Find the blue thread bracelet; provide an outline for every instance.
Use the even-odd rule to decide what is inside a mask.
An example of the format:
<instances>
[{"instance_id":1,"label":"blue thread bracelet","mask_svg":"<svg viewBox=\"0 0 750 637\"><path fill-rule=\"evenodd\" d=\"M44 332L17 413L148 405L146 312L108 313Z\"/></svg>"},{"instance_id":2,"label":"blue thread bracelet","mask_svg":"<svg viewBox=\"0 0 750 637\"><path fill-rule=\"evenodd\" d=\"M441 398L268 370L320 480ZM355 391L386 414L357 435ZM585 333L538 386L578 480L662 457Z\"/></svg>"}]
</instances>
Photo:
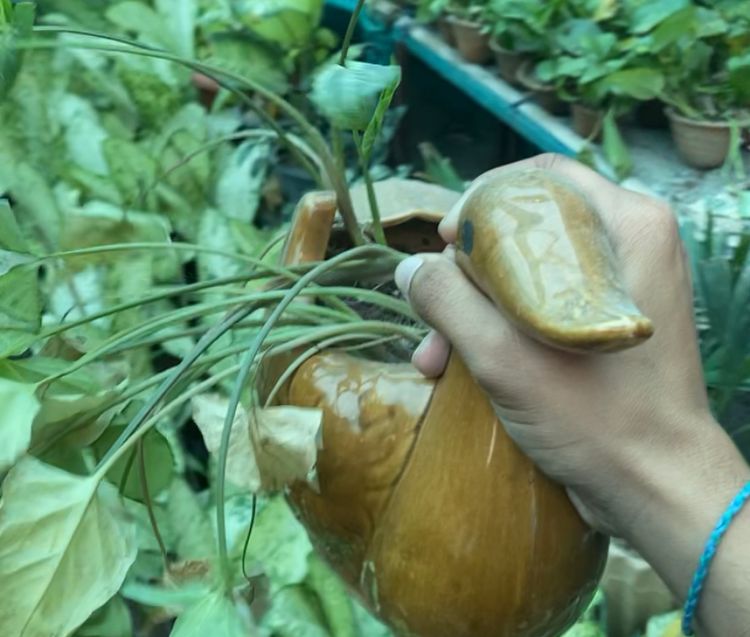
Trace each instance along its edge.
<instances>
[{"instance_id":1,"label":"blue thread bracelet","mask_svg":"<svg viewBox=\"0 0 750 637\"><path fill-rule=\"evenodd\" d=\"M709 567L722 539L732 522L750 498L750 480L734 498L722 516L709 537L698 563L685 603L682 624L682 631L684 635L689 637L694 634L692 627L694 617L702 589L708 574Z\"/></svg>"}]
</instances>

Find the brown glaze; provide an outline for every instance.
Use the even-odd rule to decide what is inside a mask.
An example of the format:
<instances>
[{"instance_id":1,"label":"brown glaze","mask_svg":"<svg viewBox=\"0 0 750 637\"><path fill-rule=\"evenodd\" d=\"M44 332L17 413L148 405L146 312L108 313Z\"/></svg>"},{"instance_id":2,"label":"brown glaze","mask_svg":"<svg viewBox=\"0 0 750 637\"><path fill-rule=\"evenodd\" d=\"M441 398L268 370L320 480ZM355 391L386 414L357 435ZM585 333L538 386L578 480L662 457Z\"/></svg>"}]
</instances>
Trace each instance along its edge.
<instances>
[{"instance_id":1,"label":"brown glaze","mask_svg":"<svg viewBox=\"0 0 750 637\"><path fill-rule=\"evenodd\" d=\"M330 192L311 192L302 197L295 210L281 255L281 264L288 266L321 261L325 259L337 206L335 194ZM262 365L257 382L257 390L263 402L272 390L277 380L296 357L301 353L302 349L267 358ZM287 393L290 382L286 382L277 394L277 404L287 404Z\"/></svg>"},{"instance_id":2,"label":"brown glaze","mask_svg":"<svg viewBox=\"0 0 750 637\"><path fill-rule=\"evenodd\" d=\"M503 174L484 182L474 189L461 205L456 261L479 287L483 289L516 325L530 335L550 345L578 351L612 351L634 346L651 336L653 328L650 320L642 315L626 292L618 276L613 252L599 216L583 195L561 178L542 170L526 170Z\"/></svg>"},{"instance_id":3,"label":"brown glaze","mask_svg":"<svg viewBox=\"0 0 750 637\"><path fill-rule=\"evenodd\" d=\"M368 547L392 491L403 469L434 387L434 382L426 380L409 364L387 364L359 359L340 353L329 352L308 360L296 374L290 388L291 404L324 409L322 447L318 457L317 469L320 494L300 484L292 490L292 499L311 533L315 545L351 586L357 587Z\"/></svg>"},{"instance_id":4,"label":"brown glaze","mask_svg":"<svg viewBox=\"0 0 750 637\"><path fill-rule=\"evenodd\" d=\"M507 436L496 417L491 404L455 354L437 386L408 463L379 522L364 568L371 605L403 635L426 637L553 637L571 625L589 602L604 565L607 540L586 527L561 488L540 473Z\"/></svg>"},{"instance_id":5,"label":"brown glaze","mask_svg":"<svg viewBox=\"0 0 750 637\"><path fill-rule=\"evenodd\" d=\"M323 408L323 446L318 459L318 489L299 483L288 492L290 501L318 550L372 610L403 637L554 637L570 624L590 600L604 564L607 540L585 527L562 489L538 472L506 435L487 398L455 354L438 384L424 379L408 365L369 361L338 353L325 352L308 360L293 376L285 397L290 404ZM431 222L427 244L439 247L435 223L448 210L396 209L383 218L389 238L422 249L427 228L411 225ZM301 224L314 223L321 217L298 214L291 232L290 243L320 246L324 233L312 228L309 243ZM310 253L290 248L289 254Z\"/></svg>"},{"instance_id":6,"label":"brown glaze","mask_svg":"<svg viewBox=\"0 0 750 637\"><path fill-rule=\"evenodd\" d=\"M384 226L393 226L412 219L420 219L437 224L443 217L460 200L460 194L436 185L413 180L397 178L390 178L375 184L379 212ZM365 185L360 184L351 189L352 202L357 219L364 225L371 223L372 215Z\"/></svg>"},{"instance_id":7,"label":"brown glaze","mask_svg":"<svg viewBox=\"0 0 750 637\"><path fill-rule=\"evenodd\" d=\"M337 204L335 194L328 192L314 192L306 195L301 199L295 211L282 254L282 264L291 265L321 261L325 258L334 219L337 209Z\"/></svg>"}]
</instances>

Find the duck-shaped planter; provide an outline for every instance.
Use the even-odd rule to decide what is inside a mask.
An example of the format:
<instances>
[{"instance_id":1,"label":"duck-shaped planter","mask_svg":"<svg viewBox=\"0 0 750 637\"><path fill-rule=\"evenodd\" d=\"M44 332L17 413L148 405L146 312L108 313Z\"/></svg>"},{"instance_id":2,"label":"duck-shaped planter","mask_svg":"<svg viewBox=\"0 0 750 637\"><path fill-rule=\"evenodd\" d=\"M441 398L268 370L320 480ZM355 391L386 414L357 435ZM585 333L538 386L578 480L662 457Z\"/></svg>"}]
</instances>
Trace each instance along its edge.
<instances>
[{"instance_id":1,"label":"duck-shaped planter","mask_svg":"<svg viewBox=\"0 0 750 637\"><path fill-rule=\"evenodd\" d=\"M443 376L437 381L425 379L407 363L386 363L331 351L311 357L297 370L281 395L284 403L323 409L322 447L317 462L318 490L300 482L289 490L289 500L319 552L376 615L403 637L556 637L571 625L591 600L606 559L608 540L584 524L562 488L539 472L507 436L488 398L454 352ZM575 188L546 172L531 170L488 178L462 199L457 261L467 273L521 329L549 344L579 351L611 350L633 345L650 335L650 322L639 314L619 285L608 241L595 211ZM455 193L419 182L392 180L376 185L388 244L407 252L443 249L436 224L459 200ZM308 194L297 210L284 253L286 263L324 260L331 244L342 238L331 230L336 208L332 195ZM366 219L369 212L363 190L352 191L356 210Z\"/></svg>"}]
</instances>

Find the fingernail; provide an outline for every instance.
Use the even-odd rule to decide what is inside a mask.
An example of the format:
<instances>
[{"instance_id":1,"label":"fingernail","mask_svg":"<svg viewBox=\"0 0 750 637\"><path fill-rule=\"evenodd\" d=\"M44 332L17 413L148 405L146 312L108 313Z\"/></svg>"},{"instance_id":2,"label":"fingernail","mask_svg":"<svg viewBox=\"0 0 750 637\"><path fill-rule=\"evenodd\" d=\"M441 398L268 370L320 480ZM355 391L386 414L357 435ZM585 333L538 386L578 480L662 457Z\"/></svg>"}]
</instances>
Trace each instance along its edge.
<instances>
[{"instance_id":1,"label":"fingernail","mask_svg":"<svg viewBox=\"0 0 750 637\"><path fill-rule=\"evenodd\" d=\"M434 337L434 332L430 332L420 343L414 351L412 355L412 360L418 358L430 345Z\"/></svg>"},{"instance_id":2,"label":"fingernail","mask_svg":"<svg viewBox=\"0 0 750 637\"><path fill-rule=\"evenodd\" d=\"M416 272L424 263L423 259L417 256L410 256L403 260L397 267L394 275L395 283L403 295L407 299L412 280Z\"/></svg>"}]
</instances>

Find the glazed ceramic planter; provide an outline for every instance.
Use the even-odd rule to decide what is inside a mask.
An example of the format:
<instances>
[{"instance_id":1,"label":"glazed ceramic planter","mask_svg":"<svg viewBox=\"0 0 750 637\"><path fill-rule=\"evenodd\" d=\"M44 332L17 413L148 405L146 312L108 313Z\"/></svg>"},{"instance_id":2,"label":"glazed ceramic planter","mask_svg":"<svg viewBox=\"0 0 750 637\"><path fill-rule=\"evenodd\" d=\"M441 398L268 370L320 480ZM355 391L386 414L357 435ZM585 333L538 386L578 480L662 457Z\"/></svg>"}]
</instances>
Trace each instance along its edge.
<instances>
[{"instance_id":1,"label":"glazed ceramic planter","mask_svg":"<svg viewBox=\"0 0 750 637\"><path fill-rule=\"evenodd\" d=\"M322 447L317 464L318 489L299 483L290 489L288 498L319 552L366 605L400 635L412 637L553 637L573 623L593 595L606 558L607 539L588 528L572 506L564 490L540 473L508 438L489 401L456 354L451 357L445 374L437 381L425 379L407 363L386 363L337 352L324 352L305 361L278 395L279 403L323 409ZM393 179L376 185L388 243L401 251L439 251L445 246L436 231L437 222L457 202L457 194L434 186ZM307 195L296 212L283 257L287 264L324 259L332 245L336 251L346 247L347 238L342 229L330 229L336 204L329 195ZM362 220L370 218L363 188L352 191L355 209ZM264 383L273 383L285 361L276 361L264 370Z\"/></svg>"},{"instance_id":2,"label":"glazed ceramic planter","mask_svg":"<svg viewBox=\"0 0 750 637\"><path fill-rule=\"evenodd\" d=\"M462 57L468 62L478 64L484 64L491 58L491 52L489 44L489 35L483 32L483 28L481 24L453 16L449 16L448 20L451 26L455 45Z\"/></svg>"},{"instance_id":3,"label":"glazed ceramic planter","mask_svg":"<svg viewBox=\"0 0 750 637\"><path fill-rule=\"evenodd\" d=\"M680 115L671 108L666 111L668 117L673 138L678 151L683 160L692 167L700 169L708 169L720 167L725 161L730 150L731 138L731 126L728 122L695 120Z\"/></svg>"}]
</instances>

